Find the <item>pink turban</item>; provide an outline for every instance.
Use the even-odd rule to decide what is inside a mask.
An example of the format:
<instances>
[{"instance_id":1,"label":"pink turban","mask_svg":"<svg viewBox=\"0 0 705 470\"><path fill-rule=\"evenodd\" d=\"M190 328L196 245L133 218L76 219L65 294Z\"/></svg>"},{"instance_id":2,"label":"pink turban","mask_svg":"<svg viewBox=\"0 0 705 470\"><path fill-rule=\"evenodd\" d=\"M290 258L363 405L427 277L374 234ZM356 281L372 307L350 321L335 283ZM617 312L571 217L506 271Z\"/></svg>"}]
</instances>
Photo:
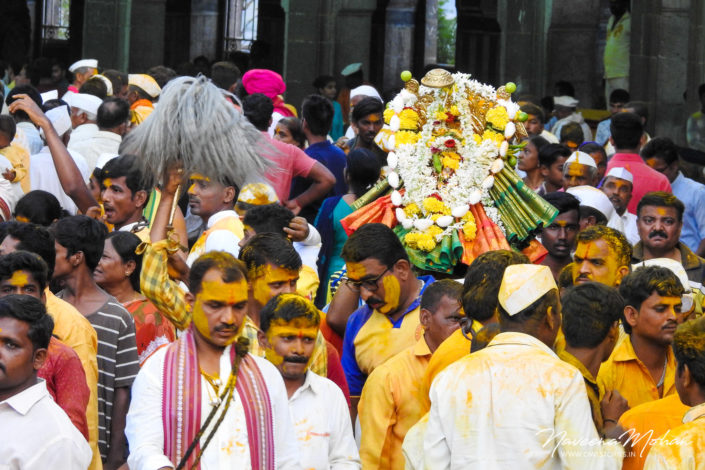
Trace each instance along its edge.
<instances>
[{"instance_id":1,"label":"pink turban","mask_svg":"<svg viewBox=\"0 0 705 470\"><path fill-rule=\"evenodd\" d=\"M286 86L280 74L273 71L265 69L252 69L245 73L242 78L242 83L247 93L250 94L261 93L274 100L276 96L285 93Z\"/></svg>"}]
</instances>

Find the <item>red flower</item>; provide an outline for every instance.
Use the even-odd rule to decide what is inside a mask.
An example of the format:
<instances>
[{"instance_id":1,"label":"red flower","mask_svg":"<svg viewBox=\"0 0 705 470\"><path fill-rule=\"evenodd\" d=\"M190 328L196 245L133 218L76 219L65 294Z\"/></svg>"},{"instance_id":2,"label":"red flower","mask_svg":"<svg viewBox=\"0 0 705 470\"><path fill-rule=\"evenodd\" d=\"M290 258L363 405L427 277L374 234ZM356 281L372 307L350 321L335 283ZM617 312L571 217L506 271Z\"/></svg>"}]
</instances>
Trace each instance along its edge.
<instances>
[{"instance_id":1,"label":"red flower","mask_svg":"<svg viewBox=\"0 0 705 470\"><path fill-rule=\"evenodd\" d=\"M448 148L454 148L456 145L456 143L454 139L449 139L445 141L444 145Z\"/></svg>"}]
</instances>

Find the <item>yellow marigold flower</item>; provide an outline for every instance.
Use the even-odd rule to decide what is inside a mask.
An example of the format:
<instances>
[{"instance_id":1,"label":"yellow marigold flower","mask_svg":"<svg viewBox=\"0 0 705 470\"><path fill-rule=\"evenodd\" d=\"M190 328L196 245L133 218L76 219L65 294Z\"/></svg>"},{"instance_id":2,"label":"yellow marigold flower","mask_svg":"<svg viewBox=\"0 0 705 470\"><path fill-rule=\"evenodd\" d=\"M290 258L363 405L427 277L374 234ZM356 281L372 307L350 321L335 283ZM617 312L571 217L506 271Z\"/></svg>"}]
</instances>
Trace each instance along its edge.
<instances>
[{"instance_id":1,"label":"yellow marigold flower","mask_svg":"<svg viewBox=\"0 0 705 470\"><path fill-rule=\"evenodd\" d=\"M474 221L467 221L463 226L463 233L466 240L471 241L475 239L477 231L477 227Z\"/></svg>"},{"instance_id":2,"label":"yellow marigold flower","mask_svg":"<svg viewBox=\"0 0 705 470\"><path fill-rule=\"evenodd\" d=\"M479 145L482 143L482 138L481 136L477 134L473 134L473 139L476 144Z\"/></svg>"},{"instance_id":3,"label":"yellow marigold flower","mask_svg":"<svg viewBox=\"0 0 705 470\"><path fill-rule=\"evenodd\" d=\"M464 221L472 221L474 224L475 220L473 213L470 211L468 211L462 218L461 220Z\"/></svg>"},{"instance_id":4,"label":"yellow marigold flower","mask_svg":"<svg viewBox=\"0 0 705 470\"><path fill-rule=\"evenodd\" d=\"M437 199L433 197L428 197L423 200L423 208L426 213L438 213L446 215L450 214L450 209L444 203Z\"/></svg>"},{"instance_id":5,"label":"yellow marigold flower","mask_svg":"<svg viewBox=\"0 0 705 470\"><path fill-rule=\"evenodd\" d=\"M400 129L414 130L418 129L419 120L419 116L417 112L410 108L406 108L399 114L400 122Z\"/></svg>"},{"instance_id":6,"label":"yellow marigold flower","mask_svg":"<svg viewBox=\"0 0 705 470\"><path fill-rule=\"evenodd\" d=\"M436 241L431 237L425 234L420 234L417 244L418 249L428 252L432 251L436 246Z\"/></svg>"},{"instance_id":7,"label":"yellow marigold flower","mask_svg":"<svg viewBox=\"0 0 705 470\"><path fill-rule=\"evenodd\" d=\"M416 132L406 131L397 131L395 134L395 143L398 147L398 145L414 144L419 140L419 136Z\"/></svg>"},{"instance_id":8,"label":"yellow marigold flower","mask_svg":"<svg viewBox=\"0 0 705 470\"><path fill-rule=\"evenodd\" d=\"M438 121L446 121L448 117L446 113L444 112L438 111L434 113L434 119Z\"/></svg>"},{"instance_id":9,"label":"yellow marigold flower","mask_svg":"<svg viewBox=\"0 0 705 470\"><path fill-rule=\"evenodd\" d=\"M449 156L444 156L442 159L442 163L444 167L456 170L459 168L459 161Z\"/></svg>"},{"instance_id":10,"label":"yellow marigold flower","mask_svg":"<svg viewBox=\"0 0 705 470\"><path fill-rule=\"evenodd\" d=\"M415 203L412 203L408 205L403 209L407 217L411 217L415 215L420 214L420 211L418 207Z\"/></svg>"},{"instance_id":11,"label":"yellow marigold flower","mask_svg":"<svg viewBox=\"0 0 705 470\"><path fill-rule=\"evenodd\" d=\"M389 125L391 119L394 115L395 114L394 110L390 107L384 110L383 114L384 122Z\"/></svg>"},{"instance_id":12,"label":"yellow marigold flower","mask_svg":"<svg viewBox=\"0 0 705 470\"><path fill-rule=\"evenodd\" d=\"M459 116L460 114L460 112L457 106L455 105L453 105L450 110L450 113L454 116Z\"/></svg>"},{"instance_id":13,"label":"yellow marigold flower","mask_svg":"<svg viewBox=\"0 0 705 470\"><path fill-rule=\"evenodd\" d=\"M482 140L490 140L494 141L497 145L500 145L503 140L504 142L504 135L489 129L485 130L482 136Z\"/></svg>"},{"instance_id":14,"label":"yellow marigold flower","mask_svg":"<svg viewBox=\"0 0 705 470\"><path fill-rule=\"evenodd\" d=\"M443 233L443 229L436 225L432 225L432 226L428 228L424 233L434 238L439 235Z\"/></svg>"},{"instance_id":15,"label":"yellow marigold flower","mask_svg":"<svg viewBox=\"0 0 705 470\"><path fill-rule=\"evenodd\" d=\"M502 106L497 106L487 111L486 116L486 121L498 130L503 131L509 121L509 118L506 109Z\"/></svg>"}]
</instances>

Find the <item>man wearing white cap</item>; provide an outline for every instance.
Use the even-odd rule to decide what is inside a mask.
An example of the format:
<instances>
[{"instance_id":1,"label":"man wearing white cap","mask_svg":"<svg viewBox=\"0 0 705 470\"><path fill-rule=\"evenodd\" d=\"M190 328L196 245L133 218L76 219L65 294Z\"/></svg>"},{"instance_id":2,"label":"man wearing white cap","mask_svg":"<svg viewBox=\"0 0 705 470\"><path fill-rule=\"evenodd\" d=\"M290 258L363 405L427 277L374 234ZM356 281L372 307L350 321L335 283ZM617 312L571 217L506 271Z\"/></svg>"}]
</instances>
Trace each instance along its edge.
<instances>
[{"instance_id":1,"label":"man wearing white cap","mask_svg":"<svg viewBox=\"0 0 705 470\"><path fill-rule=\"evenodd\" d=\"M594 186L597 184L597 164L590 155L580 151L575 151L566 161L563 168L564 180L564 190L572 187L585 185Z\"/></svg>"},{"instance_id":2,"label":"man wearing white cap","mask_svg":"<svg viewBox=\"0 0 705 470\"><path fill-rule=\"evenodd\" d=\"M591 129L585 121L581 113L577 111L578 100L571 96L564 95L554 97L554 112L558 120L553 126L551 130L551 133L556 136L560 136L560 132L563 125L569 122L574 122L580 125L583 131L584 137L584 141L590 141L593 139Z\"/></svg>"},{"instance_id":3,"label":"man wearing white cap","mask_svg":"<svg viewBox=\"0 0 705 470\"><path fill-rule=\"evenodd\" d=\"M620 216L618 215L608 197L601 191L591 186L576 186L566 190L580 200L580 220L579 224L581 230L594 225L605 225L624 233L624 228Z\"/></svg>"},{"instance_id":4,"label":"man wearing white cap","mask_svg":"<svg viewBox=\"0 0 705 470\"><path fill-rule=\"evenodd\" d=\"M431 407L424 444L425 468L525 468L620 469L624 452L620 444L613 440L601 441L594 424L583 377L576 368L560 360L551 348L561 325L560 303L556 284L549 267L525 264L507 266L498 295L498 309L501 332L483 349L467 356L451 365L438 375L430 389ZM605 430L606 435L617 435L621 431L611 420Z\"/></svg>"},{"instance_id":5,"label":"man wearing white cap","mask_svg":"<svg viewBox=\"0 0 705 470\"><path fill-rule=\"evenodd\" d=\"M73 74L74 78L73 84L68 86L68 92L79 93L80 88L88 79L97 74L98 61L95 59L82 59L72 64L68 70ZM66 98L67 94L63 96Z\"/></svg>"},{"instance_id":6,"label":"man wearing white cap","mask_svg":"<svg viewBox=\"0 0 705 470\"><path fill-rule=\"evenodd\" d=\"M155 109L153 103L161 93L161 89L155 80L150 76L146 74L130 74L128 77L128 93L127 100L130 105L131 115L131 121L133 125L137 125L144 121L152 112Z\"/></svg>"},{"instance_id":7,"label":"man wearing white cap","mask_svg":"<svg viewBox=\"0 0 705 470\"><path fill-rule=\"evenodd\" d=\"M378 91L373 87L369 85L361 85L350 91L349 110L351 114L353 109L364 97L371 97L376 98L380 101L383 101ZM356 133L354 126L350 125L346 131L345 136L346 138L351 139L355 137Z\"/></svg>"},{"instance_id":8,"label":"man wearing white cap","mask_svg":"<svg viewBox=\"0 0 705 470\"><path fill-rule=\"evenodd\" d=\"M621 219L624 227L624 233L631 244L635 245L639 240L636 222L637 216L627 211L627 207L632 197L633 185L633 176L626 168L620 167L613 167L607 174L601 189L610 200Z\"/></svg>"},{"instance_id":9,"label":"man wearing white cap","mask_svg":"<svg viewBox=\"0 0 705 470\"><path fill-rule=\"evenodd\" d=\"M73 93L65 96L65 101L71 108L71 121L73 129L70 138L68 146L71 149L75 148L76 144L92 139L98 131L98 127L96 123L98 109L102 103L102 100L96 96L84 93Z\"/></svg>"},{"instance_id":10,"label":"man wearing white cap","mask_svg":"<svg viewBox=\"0 0 705 470\"><path fill-rule=\"evenodd\" d=\"M129 106L126 101L118 98L108 98L98 108L96 121L98 130L92 138L75 142L72 136L69 148L82 154L91 170L95 169L97 160L101 154L117 154L122 141L122 137L127 131L127 127L129 123L130 113Z\"/></svg>"}]
</instances>

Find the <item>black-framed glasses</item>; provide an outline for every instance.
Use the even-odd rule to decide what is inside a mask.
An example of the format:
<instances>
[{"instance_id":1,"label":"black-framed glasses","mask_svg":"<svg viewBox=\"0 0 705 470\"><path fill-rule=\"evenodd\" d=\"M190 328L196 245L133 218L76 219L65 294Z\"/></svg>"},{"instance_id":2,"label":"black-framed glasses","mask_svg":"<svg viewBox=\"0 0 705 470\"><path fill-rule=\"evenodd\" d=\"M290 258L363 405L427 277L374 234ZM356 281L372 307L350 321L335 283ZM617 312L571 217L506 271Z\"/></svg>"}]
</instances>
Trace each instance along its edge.
<instances>
[{"instance_id":1,"label":"black-framed glasses","mask_svg":"<svg viewBox=\"0 0 705 470\"><path fill-rule=\"evenodd\" d=\"M390 270L387 267L380 275L375 278L357 281L350 279L346 276L343 280L348 287L355 291L359 291L362 286L367 290L373 292L378 289L378 283L381 278Z\"/></svg>"}]
</instances>

